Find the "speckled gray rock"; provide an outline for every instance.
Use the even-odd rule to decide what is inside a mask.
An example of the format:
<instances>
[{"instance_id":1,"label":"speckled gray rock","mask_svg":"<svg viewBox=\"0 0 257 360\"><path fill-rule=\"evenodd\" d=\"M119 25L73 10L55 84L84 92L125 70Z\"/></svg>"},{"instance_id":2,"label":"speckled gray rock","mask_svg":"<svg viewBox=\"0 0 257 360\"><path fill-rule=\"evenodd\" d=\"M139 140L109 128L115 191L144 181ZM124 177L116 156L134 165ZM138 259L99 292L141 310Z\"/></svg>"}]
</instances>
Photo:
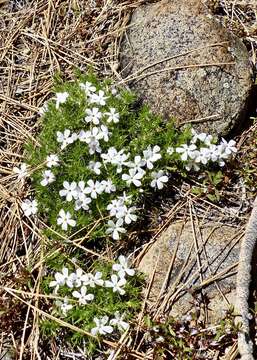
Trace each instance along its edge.
<instances>
[{"instance_id":1,"label":"speckled gray rock","mask_svg":"<svg viewBox=\"0 0 257 360\"><path fill-rule=\"evenodd\" d=\"M243 43L226 29L214 18L210 15L200 0L166 0L151 4L145 5L136 9L132 17L130 27L126 34L122 43L120 55L120 68L123 78L135 74L139 78L129 83L131 88L137 92L143 100L149 104L155 113L160 113L167 119L174 117L178 123L210 117L209 120L200 120L194 124L197 130L206 130L211 133L224 135L235 126L244 121L249 98L253 85L251 77L251 67L247 50ZM210 66L205 64L220 64L222 63L234 63L229 65ZM174 58L167 61L161 61L170 57ZM161 62L154 66L149 66L157 62ZM140 70L147 67L142 73ZM187 69L187 65L193 65Z\"/></svg>"},{"instance_id":2,"label":"speckled gray rock","mask_svg":"<svg viewBox=\"0 0 257 360\"><path fill-rule=\"evenodd\" d=\"M165 279L168 280L167 286L164 295L169 294L169 299L172 299L167 304L167 308L162 310L169 311L170 315L180 317L190 311L194 311L197 298L201 304L203 303L200 292L193 296L193 291L200 284L204 284L201 287L202 293L208 297L209 302L208 306L209 310L208 315L209 321L213 323L217 322L224 316L223 312L229 308L230 304L233 305L236 298L235 288L236 284L236 275L239 252L240 241L243 233L234 227L213 222L202 222L199 228L194 224L195 237L190 220L185 223L180 222L176 222L170 225L159 237L149 249L141 260L139 266L139 270L146 274L149 280L152 278L154 268L156 271L153 280L153 284L148 299L150 304L156 302L162 289ZM166 278L170 269L169 279Z\"/></svg>"}]
</instances>

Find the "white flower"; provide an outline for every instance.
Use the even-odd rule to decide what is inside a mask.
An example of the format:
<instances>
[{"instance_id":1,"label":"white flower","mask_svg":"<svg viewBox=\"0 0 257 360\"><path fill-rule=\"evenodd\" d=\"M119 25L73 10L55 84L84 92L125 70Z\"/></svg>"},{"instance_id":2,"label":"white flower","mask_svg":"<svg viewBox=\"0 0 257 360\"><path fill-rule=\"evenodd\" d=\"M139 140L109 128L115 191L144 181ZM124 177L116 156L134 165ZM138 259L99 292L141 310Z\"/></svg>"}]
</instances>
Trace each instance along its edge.
<instances>
[{"instance_id":1,"label":"white flower","mask_svg":"<svg viewBox=\"0 0 257 360\"><path fill-rule=\"evenodd\" d=\"M73 198L76 199L78 198L77 183L73 181L73 182L70 183L66 181L64 181L63 184L64 189L60 190L59 193L61 197L67 196L66 197L66 201L71 202Z\"/></svg>"},{"instance_id":2,"label":"white flower","mask_svg":"<svg viewBox=\"0 0 257 360\"><path fill-rule=\"evenodd\" d=\"M101 153L101 149L99 145L99 141L98 141L101 137L102 136L99 132L99 128L95 127L92 128L94 129L85 132L84 130L81 130L78 136L80 141L85 142L89 145L89 152L92 156L95 152L97 152Z\"/></svg>"},{"instance_id":3,"label":"white flower","mask_svg":"<svg viewBox=\"0 0 257 360\"><path fill-rule=\"evenodd\" d=\"M98 319L95 316L94 321L96 325L97 326L91 329L91 333L94 337L95 336L98 334L104 335L107 334L111 334L113 331L113 327L108 325L107 324L109 320L108 316L104 316L104 317Z\"/></svg>"},{"instance_id":4,"label":"white flower","mask_svg":"<svg viewBox=\"0 0 257 360\"><path fill-rule=\"evenodd\" d=\"M106 105L106 99L109 97L105 96L105 95L104 91L100 90L97 95L96 93L91 95L90 97L90 101L91 103L95 103L99 105L103 105L102 106Z\"/></svg>"},{"instance_id":5,"label":"white flower","mask_svg":"<svg viewBox=\"0 0 257 360\"><path fill-rule=\"evenodd\" d=\"M128 195L124 192L123 191L123 195L118 198L119 200L126 204L126 203L129 204L130 204L132 200L131 201L132 195Z\"/></svg>"},{"instance_id":6,"label":"white flower","mask_svg":"<svg viewBox=\"0 0 257 360\"><path fill-rule=\"evenodd\" d=\"M98 140L94 140L92 141L88 144L89 150L89 154L92 155L96 153L96 152L101 153L102 149L101 148Z\"/></svg>"},{"instance_id":7,"label":"white flower","mask_svg":"<svg viewBox=\"0 0 257 360\"><path fill-rule=\"evenodd\" d=\"M118 259L119 263L113 264L112 268L113 270L118 272L119 277L121 278L125 277L126 274L130 276L134 276L135 274L135 270L130 268L128 264L128 260L125 256L121 255L120 255Z\"/></svg>"},{"instance_id":8,"label":"white flower","mask_svg":"<svg viewBox=\"0 0 257 360\"><path fill-rule=\"evenodd\" d=\"M112 95L115 95L113 96L117 95L118 91L115 87L112 87L111 90Z\"/></svg>"},{"instance_id":9,"label":"white flower","mask_svg":"<svg viewBox=\"0 0 257 360\"><path fill-rule=\"evenodd\" d=\"M198 135L198 139L205 143L206 146L207 144L207 146L211 144L211 142L213 139L212 135L209 135L205 133L201 133Z\"/></svg>"},{"instance_id":10,"label":"white flower","mask_svg":"<svg viewBox=\"0 0 257 360\"><path fill-rule=\"evenodd\" d=\"M104 161L104 163L112 163L114 158L117 157L118 152L117 151L114 147L110 147L112 148L109 148L107 153L101 154L101 156Z\"/></svg>"},{"instance_id":11,"label":"white flower","mask_svg":"<svg viewBox=\"0 0 257 360\"><path fill-rule=\"evenodd\" d=\"M137 215L133 213L136 211L136 207L127 208L127 206L125 212L124 220L126 224L130 224L132 221L136 221L137 219Z\"/></svg>"},{"instance_id":12,"label":"white flower","mask_svg":"<svg viewBox=\"0 0 257 360\"><path fill-rule=\"evenodd\" d=\"M109 110L109 112L106 112L104 115L108 116L107 121L109 123L113 122L114 123L118 123L119 121L119 114L120 113L116 112L116 109L111 107Z\"/></svg>"},{"instance_id":13,"label":"white flower","mask_svg":"<svg viewBox=\"0 0 257 360\"><path fill-rule=\"evenodd\" d=\"M220 144L218 146L218 150L222 158L226 159L231 155L237 152L237 148L235 147L236 143L234 140L230 140L228 143L223 137L222 140Z\"/></svg>"},{"instance_id":14,"label":"white flower","mask_svg":"<svg viewBox=\"0 0 257 360\"><path fill-rule=\"evenodd\" d=\"M217 145L213 144L211 144L208 149L209 149L209 156L211 161L216 162L219 158L220 155L219 150Z\"/></svg>"},{"instance_id":15,"label":"white flower","mask_svg":"<svg viewBox=\"0 0 257 360\"><path fill-rule=\"evenodd\" d=\"M78 139L82 142L86 142L88 143L90 142L91 132L92 131L87 131L81 130L78 135Z\"/></svg>"},{"instance_id":16,"label":"white flower","mask_svg":"<svg viewBox=\"0 0 257 360\"><path fill-rule=\"evenodd\" d=\"M56 93L56 109L59 109L60 104L61 104L65 103L67 99L69 96L70 95L66 92L62 92L64 93Z\"/></svg>"},{"instance_id":17,"label":"white flower","mask_svg":"<svg viewBox=\"0 0 257 360\"><path fill-rule=\"evenodd\" d=\"M62 272L56 272L54 276L55 278L55 280L54 280L49 283L49 287L55 287L55 294L58 291L59 287L65 285L68 280L69 276L69 271L67 267L63 267Z\"/></svg>"},{"instance_id":18,"label":"white flower","mask_svg":"<svg viewBox=\"0 0 257 360\"><path fill-rule=\"evenodd\" d=\"M85 190L85 182L83 181L79 181L78 184L76 191L77 191L77 198L82 201L87 195L87 194Z\"/></svg>"},{"instance_id":19,"label":"white flower","mask_svg":"<svg viewBox=\"0 0 257 360\"><path fill-rule=\"evenodd\" d=\"M96 91L96 87L91 84L93 83L87 82L85 83L79 83L80 88L84 91L87 96L90 96L92 92L95 92Z\"/></svg>"},{"instance_id":20,"label":"white flower","mask_svg":"<svg viewBox=\"0 0 257 360\"><path fill-rule=\"evenodd\" d=\"M115 215L117 219L124 218L126 216L127 210L127 206L122 204L117 210ZM111 215L111 212L110 213Z\"/></svg>"},{"instance_id":21,"label":"white flower","mask_svg":"<svg viewBox=\"0 0 257 360\"><path fill-rule=\"evenodd\" d=\"M168 155L172 155L174 152L174 148L172 147L168 147L167 149L167 153Z\"/></svg>"},{"instance_id":22,"label":"white flower","mask_svg":"<svg viewBox=\"0 0 257 360\"><path fill-rule=\"evenodd\" d=\"M73 133L71 134L72 142L73 142L77 140L78 138L78 134L77 133Z\"/></svg>"},{"instance_id":23,"label":"white flower","mask_svg":"<svg viewBox=\"0 0 257 360\"><path fill-rule=\"evenodd\" d=\"M102 278L102 272L96 272L95 275L92 275L93 280L95 284L95 285L102 286L104 285L104 280Z\"/></svg>"},{"instance_id":24,"label":"white flower","mask_svg":"<svg viewBox=\"0 0 257 360\"><path fill-rule=\"evenodd\" d=\"M65 297L63 301L64 302L58 301L56 301L56 305L60 307L60 309L64 316L67 316L67 312L73 308L73 305L69 304L69 301L67 297Z\"/></svg>"},{"instance_id":25,"label":"white flower","mask_svg":"<svg viewBox=\"0 0 257 360\"><path fill-rule=\"evenodd\" d=\"M109 210L110 216L115 216L117 219L124 218L124 220L126 224L130 224L132 221L136 221L137 220L137 216L134 213L136 209L135 207L127 208L126 204L125 206L124 203L124 199L121 197L120 197L117 199L112 200L110 204L108 205L107 206L107 210Z\"/></svg>"},{"instance_id":26,"label":"white flower","mask_svg":"<svg viewBox=\"0 0 257 360\"><path fill-rule=\"evenodd\" d=\"M223 167L225 164L224 160L220 159L218 161L219 166Z\"/></svg>"},{"instance_id":27,"label":"white flower","mask_svg":"<svg viewBox=\"0 0 257 360\"><path fill-rule=\"evenodd\" d=\"M68 277L67 281L66 279L66 284L69 288L73 288L75 285L74 283L76 279L76 273L71 273Z\"/></svg>"},{"instance_id":28,"label":"white flower","mask_svg":"<svg viewBox=\"0 0 257 360\"><path fill-rule=\"evenodd\" d=\"M73 291L72 294L75 298L79 299L79 304L82 305L86 305L88 302L93 300L94 299L94 295L92 294L87 294L87 288L84 286L82 286L80 290L80 292L76 291Z\"/></svg>"},{"instance_id":29,"label":"white flower","mask_svg":"<svg viewBox=\"0 0 257 360\"><path fill-rule=\"evenodd\" d=\"M196 145L192 144L188 145L186 144L182 144L180 147L176 148L176 152L181 154L181 160L184 161L188 160L189 159L194 159L198 152L195 152L196 148L197 149Z\"/></svg>"},{"instance_id":30,"label":"white flower","mask_svg":"<svg viewBox=\"0 0 257 360\"><path fill-rule=\"evenodd\" d=\"M27 199L22 202L21 207L25 215L26 216L28 217L37 213L38 209L38 205L36 200L31 200Z\"/></svg>"},{"instance_id":31,"label":"white flower","mask_svg":"<svg viewBox=\"0 0 257 360\"><path fill-rule=\"evenodd\" d=\"M84 283L84 280L85 282L87 278L87 274L83 274L83 272L81 268L78 268L74 274L73 272L70 276L70 280L76 288L77 287L81 287L82 283Z\"/></svg>"},{"instance_id":32,"label":"white flower","mask_svg":"<svg viewBox=\"0 0 257 360\"><path fill-rule=\"evenodd\" d=\"M134 168L130 169L129 170L129 174L122 174L122 180L126 181L127 185L129 186L133 183L136 187L140 187L142 184L141 185L141 180L143 177L145 173L145 171L141 169L140 171L136 171L138 170Z\"/></svg>"},{"instance_id":33,"label":"white flower","mask_svg":"<svg viewBox=\"0 0 257 360\"><path fill-rule=\"evenodd\" d=\"M163 189L164 183L168 182L168 176L166 175L165 174L163 170L161 170L157 172L152 172L151 175L153 179L150 184L152 186L150 187L156 188L156 186L159 190Z\"/></svg>"},{"instance_id":34,"label":"white flower","mask_svg":"<svg viewBox=\"0 0 257 360\"><path fill-rule=\"evenodd\" d=\"M105 125L101 125L99 129L99 132L98 139L102 139L106 142L110 141L109 140L109 137L111 134L108 129Z\"/></svg>"},{"instance_id":35,"label":"white flower","mask_svg":"<svg viewBox=\"0 0 257 360\"><path fill-rule=\"evenodd\" d=\"M84 196L85 197L81 196L80 197L80 198L75 201L75 208L73 208L77 211L81 209L86 210L84 211L88 211L90 209L88 205L92 202L91 198Z\"/></svg>"},{"instance_id":36,"label":"white flower","mask_svg":"<svg viewBox=\"0 0 257 360\"><path fill-rule=\"evenodd\" d=\"M94 140L98 140L102 139L102 135L101 131L99 127L93 127L91 130L91 139L88 140L88 144L89 143Z\"/></svg>"},{"instance_id":37,"label":"white flower","mask_svg":"<svg viewBox=\"0 0 257 360\"><path fill-rule=\"evenodd\" d=\"M117 275L113 274L115 275L111 275L111 281L108 281L110 280L105 281L105 286L113 289L113 292L117 292L121 295L123 295L125 294L125 290L121 287L125 285L127 281L126 280L124 277L120 278Z\"/></svg>"},{"instance_id":38,"label":"white flower","mask_svg":"<svg viewBox=\"0 0 257 360\"><path fill-rule=\"evenodd\" d=\"M129 154L125 154L123 149L117 153L116 157L113 158L112 163L112 164L117 166L116 172L119 173L123 172L122 171L122 166L126 166L128 165L127 160L129 158Z\"/></svg>"},{"instance_id":39,"label":"white flower","mask_svg":"<svg viewBox=\"0 0 257 360\"><path fill-rule=\"evenodd\" d=\"M100 162L90 161L88 167L91 170L96 174L99 175L101 174L101 170L100 169L102 165Z\"/></svg>"},{"instance_id":40,"label":"white flower","mask_svg":"<svg viewBox=\"0 0 257 360\"><path fill-rule=\"evenodd\" d=\"M52 168L50 167L57 166L59 165L59 157L55 154L49 154L51 155L47 156L47 167Z\"/></svg>"},{"instance_id":41,"label":"white flower","mask_svg":"<svg viewBox=\"0 0 257 360\"><path fill-rule=\"evenodd\" d=\"M85 117L85 121L88 123L92 123L96 125L98 125L100 122L101 116L102 118L102 113L100 112L98 108L94 107L93 109L86 109L86 112L87 116Z\"/></svg>"},{"instance_id":42,"label":"white flower","mask_svg":"<svg viewBox=\"0 0 257 360\"><path fill-rule=\"evenodd\" d=\"M48 103L47 102L43 104L41 108L40 106L38 113L42 116L48 111Z\"/></svg>"},{"instance_id":43,"label":"white flower","mask_svg":"<svg viewBox=\"0 0 257 360\"><path fill-rule=\"evenodd\" d=\"M68 145L72 143L76 140L76 134L71 134L71 131L69 129L65 129L63 133L58 131L57 132L57 142L61 143L61 148L62 150Z\"/></svg>"},{"instance_id":44,"label":"white flower","mask_svg":"<svg viewBox=\"0 0 257 360\"><path fill-rule=\"evenodd\" d=\"M69 288L73 288L75 285L75 283L74 283L76 279L76 273L71 273L68 277L67 281L66 279L66 284Z\"/></svg>"},{"instance_id":45,"label":"white flower","mask_svg":"<svg viewBox=\"0 0 257 360\"><path fill-rule=\"evenodd\" d=\"M118 213L121 212L121 208L123 208L124 204L124 202L122 200L118 199L113 199L110 204L107 205L107 209L110 213L110 216L122 217L125 213L124 209L123 211L123 215L121 216L117 216Z\"/></svg>"},{"instance_id":46,"label":"white flower","mask_svg":"<svg viewBox=\"0 0 257 360\"><path fill-rule=\"evenodd\" d=\"M103 190L105 193L109 193L110 194L111 192L115 192L116 191L116 187L113 183L112 180L108 179L106 180L102 180L101 183Z\"/></svg>"},{"instance_id":47,"label":"white flower","mask_svg":"<svg viewBox=\"0 0 257 360\"><path fill-rule=\"evenodd\" d=\"M91 198L96 199L99 193L100 195L103 191L103 188L100 182L98 181L95 182L91 179L87 181L87 185L88 185L85 189L85 193L88 194L90 194Z\"/></svg>"},{"instance_id":48,"label":"white flower","mask_svg":"<svg viewBox=\"0 0 257 360\"><path fill-rule=\"evenodd\" d=\"M102 272L96 272L95 275L94 275L90 273L86 274L86 278L83 280L83 284L86 286L95 287L95 285L102 286L104 285L104 280L102 278Z\"/></svg>"},{"instance_id":49,"label":"white flower","mask_svg":"<svg viewBox=\"0 0 257 360\"><path fill-rule=\"evenodd\" d=\"M153 163L161 159L160 148L158 145L155 145L152 149L151 146L147 146L149 147L144 151L143 152L145 162L146 160L146 165L148 169L153 169Z\"/></svg>"},{"instance_id":50,"label":"white flower","mask_svg":"<svg viewBox=\"0 0 257 360\"><path fill-rule=\"evenodd\" d=\"M103 157L104 163L110 163L116 166L117 166L117 173L121 173L122 171L122 166L126 166L130 163L127 162L128 157L129 159L129 154L125 154L123 149L118 152L114 147L110 147L112 148L109 148L107 153L105 154L101 154L102 159Z\"/></svg>"},{"instance_id":51,"label":"white flower","mask_svg":"<svg viewBox=\"0 0 257 360\"><path fill-rule=\"evenodd\" d=\"M203 163L201 164L206 165L209 160L211 159L211 155L210 150L209 148L200 148L200 151L194 152L198 155L196 155L194 161L197 163Z\"/></svg>"},{"instance_id":52,"label":"white flower","mask_svg":"<svg viewBox=\"0 0 257 360\"><path fill-rule=\"evenodd\" d=\"M193 137L191 140L191 143L195 144L197 141L198 140L202 141L203 142L207 145L211 145L211 141L213 140L213 136L211 135L205 134L207 133L202 133L198 134L194 129L191 129L191 130Z\"/></svg>"},{"instance_id":53,"label":"white flower","mask_svg":"<svg viewBox=\"0 0 257 360\"><path fill-rule=\"evenodd\" d=\"M193 136L191 140L191 144L192 142L193 144L197 142L198 138L198 134L192 127L191 132Z\"/></svg>"},{"instance_id":54,"label":"white flower","mask_svg":"<svg viewBox=\"0 0 257 360\"><path fill-rule=\"evenodd\" d=\"M136 157L135 155L134 162L131 162L127 165L130 167L134 168L138 171L139 171L143 170L140 168L146 165L146 161L145 160L140 157L142 156L137 155Z\"/></svg>"},{"instance_id":55,"label":"white flower","mask_svg":"<svg viewBox=\"0 0 257 360\"><path fill-rule=\"evenodd\" d=\"M188 171L189 171L193 168L194 171L199 171L200 169L200 168L197 163L193 160L188 161L185 165L185 169Z\"/></svg>"},{"instance_id":56,"label":"white flower","mask_svg":"<svg viewBox=\"0 0 257 360\"><path fill-rule=\"evenodd\" d=\"M83 181L79 181L77 189L78 198L76 201L75 206L75 210L78 210L82 208L85 210L89 210L89 206L88 206L91 202L92 201L90 197L87 197L88 192L88 188L85 187L85 182Z\"/></svg>"},{"instance_id":57,"label":"white flower","mask_svg":"<svg viewBox=\"0 0 257 360\"><path fill-rule=\"evenodd\" d=\"M91 273L87 273L86 275L85 273L85 279L83 281L83 285L86 286L95 287L95 284L93 276Z\"/></svg>"},{"instance_id":58,"label":"white flower","mask_svg":"<svg viewBox=\"0 0 257 360\"><path fill-rule=\"evenodd\" d=\"M76 221L72 219L71 220L71 215L69 211L65 212L62 208L59 212L59 217L57 219L57 224L60 225L61 225L62 229L66 231L69 224L72 228L73 227L76 225Z\"/></svg>"},{"instance_id":59,"label":"white flower","mask_svg":"<svg viewBox=\"0 0 257 360\"><path fill-rule=\"evenodd\" d=\"M18 174L18 179L20 180L28 176L28 169L27 164L23 163L20 166L20 168L16 167L13 168L13 172L16 174Z\"/></svg>"},{"instance_id":60,"label":"white flower","mask_svg":"<svg viewBox=\"0 0 257 360\"><path fill-rule=\"evenodd\" d=\"M108 221L108 227L106 231L106 234L112 234L112 238L115 240L119 240L119 233L124 233L127 231L121 226L123 225L123 221L122 219L118 219L116 223L115 223L111 220Z\"/></svg>"},{"instance_id":61,"label":"white flower","mask_svg":"<svg viewBox=\"0 0 257 360\"><path fill-rule=\"evenodd\" d=\"M51 183L55 181L55 176L51 170L47 170L43 172L43 178L40 183L42 186L46 186Z\"/></svg>"},{"instance_id":62,"label":"white flower","mask_svg":"<svg viewBox=\"0 0 257 360\"><path fill-rule=\"evenodd\" d=\"M129 328L129 324L123 320L126 314L120 315L120 313L116 311L114 315L116 317L110 320L110 325L115 326L117 326L120 331L125 331Z\"/></svg>"}]
</instances>

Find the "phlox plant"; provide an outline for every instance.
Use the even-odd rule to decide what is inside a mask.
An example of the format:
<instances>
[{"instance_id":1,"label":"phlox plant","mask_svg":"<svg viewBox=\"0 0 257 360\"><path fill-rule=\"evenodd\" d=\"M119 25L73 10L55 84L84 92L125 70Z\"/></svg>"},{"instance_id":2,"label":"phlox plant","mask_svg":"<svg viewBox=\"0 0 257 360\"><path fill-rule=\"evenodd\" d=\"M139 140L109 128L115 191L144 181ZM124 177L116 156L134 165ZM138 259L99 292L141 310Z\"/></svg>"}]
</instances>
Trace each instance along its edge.
<instances>
[{"instance_id":1,"label":"phlox plant","mask_svg":"<svg viewBox=\"0 0 257 360\"><path fill-rule=\"evenodd\" d=\"M90 239L109 239L118 240L124 235L130 225L138 220L141 195L153 190L162 190L172 176L170 169L174 172L184 168L188 171L197 171L215 162L224 167L225 162L236 150L234 141L227 142L223 139L217 146L212 136L204 133L199 134L189 128L179 131L171 121L163 121L160 117L153 114L146 105L137 108L135 101L135 97L130 91L114 88L109 81L100 82L93 74L81 75L72 82L57 81L55 89L56 96L41 108L42 120L41 132L38 137L39 147L31 143L27 145L27 163L32 169L32 178L36 199L26 199L21 206L26 216L34 215L37 211L54 232L47 235L55 238L59 232L71 236L74 232L78 234L82 228L85 233L94 224L94 230L90 235ZM22 163L23 168L14 170L21 178L25 170Z\"/></svg>"},{"instance_id":2,"label":"phlox plant","mask_svg":"<svg viewBox=\"0 0 257 360\"><path fill-rule=\"evenodd\" d=\"M73 82L67 82L57 79L55 87L55 96L40 109L40 129L36 144L32 141L26 145L26 162L13 169L18 181L24 181L25 177L31 176L34 196L23 200L21 207L25 216L30 217L39 216L47 225L45 232L49 240L57 240L65 245L68 240L70 245L75 237L88 242L94 240L94 248L102 249L106 241L114 241L122 239L128 230L140 218L140 208L142 197L154 191L161 191L178 171L198 171L202 168L215 164L222 167L225 163L236 151L235 142L222 139L218 144L217 139L205 133L199 133L188 127L182 130L175 127L172 121L165 121L159 116L153 114L146 105L138 106L135 95L129 91L113 86L110 81L99 81L93 73L83 75L79 74ZM61 253L47 269L51 269L43 282L44 291L56 298L52 305L52 314L90 333L91 337L87 339L82 334L65 329L65 334L73 344L86 344L89 352L95 350L98 337L117 337L119 333L128 329L128 322L140 308L140 295L143 281L128 264L128 260L124 256L120 256L114 265L99 261L89 265L91 270L77 259L60 265ZM59 333L59 324L46 319L42 324L43 334ZM71 250L67 247L67 254Z\"/></svg>"},{"instance_id":3,"label":"phlox plant","mask_svg":"<svg viewBox=\"0 0 257 360\"><path fill-rule=\"evenodd\" d=\"M91 265L90 270L85 270L83 264L76 262L76 267L70 262L61 265L60 258L51 260L59 262L58 270L45 277L43 284L44 292L54 296L55 300L52 301L51 314L57 318L74 325L81 330L89 334L87 337L84 332L72 331L68 328L62 328L56 321L45 319L41 322L42 333L44 337L55 336L62 334L62 339L74 346L85 346L87 354L92 354L100 345L99 339L106 338L119 339L122 333L128 330L130 326L129 322L133 317L141 308L141 294L143 282L142 275L138 274L129 264L128 260L125 256L120 255L115 263L101 260L96 261Z\"/></svg>"},{"instance_id":4,"label":"phlox plant","mask_svg":"<svg viewBox=\"0 0 257 360\"><path fill-rule=\"evenodd\" d=\"M146 105L137 109L135 105L135 97L131 92L113 88L109 82L99 82L94 75L89 74L69 83L58 82L55 89L56 97L48 102L43 111L41 131L37 139L40 145L36 147L33 143L27 144L27 163L33 170L31 175L39 213L48 225L57 232L70 235L82 228L88 230L97 219L99 222L90 238L108 238L117 240L125 233L130 224L138 219L138 209L142 195L152 190L162 189L168 180L167 166L180 154L166 152L177 144L185 142L192 136L189 130L182 132L177 131L171 122L163 122L161 118L152 114ZM27 199L27 204L23 205L24 211L31 209ZM35 205L31 213L35 215ZM52 233L47 235L57 236Z\"/></svg>"}]
</instances>

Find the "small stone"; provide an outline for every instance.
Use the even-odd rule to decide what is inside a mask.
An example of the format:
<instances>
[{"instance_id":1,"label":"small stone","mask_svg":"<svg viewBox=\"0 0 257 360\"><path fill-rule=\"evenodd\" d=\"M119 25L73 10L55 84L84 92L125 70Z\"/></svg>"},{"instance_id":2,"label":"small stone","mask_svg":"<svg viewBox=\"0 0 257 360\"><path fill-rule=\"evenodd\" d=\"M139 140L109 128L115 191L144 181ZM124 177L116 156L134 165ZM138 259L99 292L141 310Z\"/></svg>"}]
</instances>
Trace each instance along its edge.
<instances>
[{"instance_id":1,"label":"small stone","mask_svg":"<svg viewBox=\"0 0 257 360\"><path fill-rule=\"evenodd\" d=\"M155 269L155 274L150 292L148 298L150 304L155 303L161 291L176 250L176 254L165 293L169 293L173 289L175 294L177 289L186 283L185 289L175 299L168 310L172 316L182 318L185 320L185 316L196 310L195 295L192 296L194 287L212 278L216 275L225 271L224 275L202 288L202 293L207 295L209 301L208 306L208 317L210 323L215 323L220 321L224 316L224 311L229 309L230 304L235 305L236 293L236 267L238 260L241 234L236 227L221 224L207 221L202 223L200 228L195 225L195 238L190 220L183 224L183 222L175 222L162 232L157 240L149 249L141 260L138 268L151 280L153 269ZM196 253L196 242L199 254L198 260ZM200 279L199 266L201 266L201 272L202 280ZM229 276L227 276L225 269L228 271Z\"/></svg>"}]
</instances>

